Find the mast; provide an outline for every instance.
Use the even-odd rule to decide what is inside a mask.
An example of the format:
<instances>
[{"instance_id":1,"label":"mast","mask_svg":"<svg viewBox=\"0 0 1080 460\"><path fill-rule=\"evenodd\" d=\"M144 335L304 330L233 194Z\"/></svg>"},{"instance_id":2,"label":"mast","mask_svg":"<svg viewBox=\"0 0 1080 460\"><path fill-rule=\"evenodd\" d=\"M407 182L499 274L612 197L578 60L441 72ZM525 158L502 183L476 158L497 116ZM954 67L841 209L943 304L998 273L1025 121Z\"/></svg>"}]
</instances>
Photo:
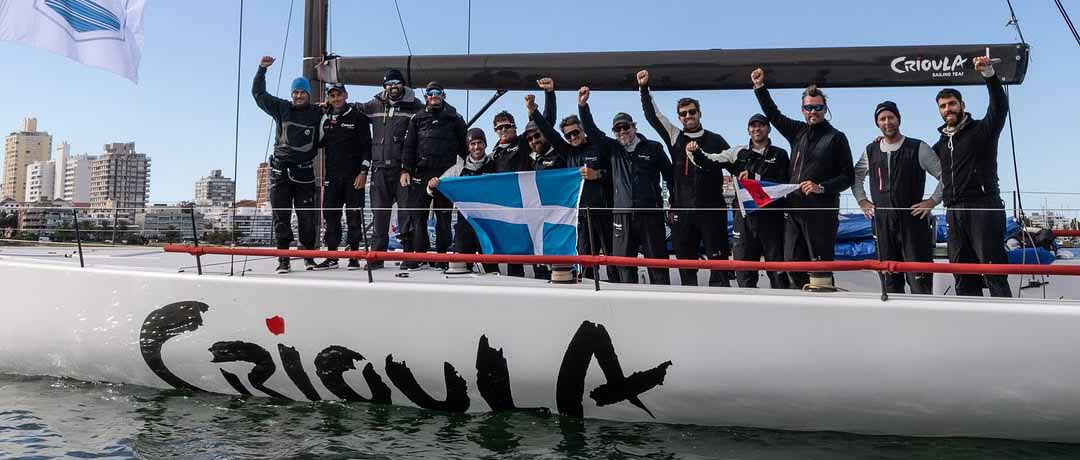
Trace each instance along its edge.
<instances>
[{"instance_id":1,"label":"mast","mask_svg":"<svg viewBox=\"0 0 1080 460\"><path fill-rule=\"evenodd\" d=\"M312 62L317 63L322 61L327 52L328 0L305 0L304 39L303 50L304 76L312 81L312 97L315 102L322 102L324 98L322 81L318 81L318 75L308 63Z\"/></svg>"}]
</instances>

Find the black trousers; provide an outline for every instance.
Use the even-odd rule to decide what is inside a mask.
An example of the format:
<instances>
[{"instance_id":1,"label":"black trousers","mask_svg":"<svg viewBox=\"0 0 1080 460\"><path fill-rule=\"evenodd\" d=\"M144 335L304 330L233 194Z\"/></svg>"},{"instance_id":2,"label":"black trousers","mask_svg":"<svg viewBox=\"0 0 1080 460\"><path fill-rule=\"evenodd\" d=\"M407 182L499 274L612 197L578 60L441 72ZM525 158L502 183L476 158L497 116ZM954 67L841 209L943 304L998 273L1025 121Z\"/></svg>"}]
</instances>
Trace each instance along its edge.
<instances>
[{"instance_id":1,"label":"black trousers","mask_svg":"<svg viewBox=\"0 0 1080 460\"><path fill-rule=\"evenodd\" d=\"M934 241L930 218L920 218L911 215L910 211L902 210L876 210L873 225L879 259L889 261L916 262L932 262ZM905 278L912 294L933 294L933 273L894 273L881 275L887 291L891 293L905 293Z\"/></svg>"},{"instance_id":2,"label":"black trousers","mask_svg":"<svg viewBox=\"0 0 1080 460\"><path fill-rule=\"evenodd\" d=\"M613 255L625 257L638 257L639 248L643 250L646 258L667 259L666 241L663 210L655 211L636 211L624 213L615 213L613 217ZM666 285L670 284L668 268L648 268L650 284L659 284ZM638 280L636 267L619 267L619 282L636 284Z\"/></svg>"},{"instance_id":3,"label":"black trousers","mask_svg":"<svg viewBox=\"0 0 1080 460\"><path fill-rule=\"evenodd\" d=\"M270 176L270 203L273 209L272 219L277 249L288 249L294 237L291 225L291 218L294 208L297 216L300 247L311 250L317 249L318 213L315 209L317 200L317 189L314 180L314 173L310 166L306 168L272 170Z\"/></svg>"},{"instance_id":4,"label":"black trousers","mask_svg":"<svg viewBox=\"0 0 1080 460\"><path fill-rule=\"evenodd\" d=\"M835 244L838 228L838 212L834 210L795 210L789 212L785 224L784 244L785 250L785 261L833 261L835 256ZM802 289L809 281L809 274L805 272L788 272L793 289ZM832 272L814 272L816 276L832 276Z\"/></svg>"},{"instance_id":5,"label":"black trousers","mask_svg":"<svg viewBox=\"0 0 1080 460\"><path fill-rule=\"evenodd\" d=\"M705 250L704 258L710 260L727 260L730 254L730 250L727 229L727 211L708 210L706 211L674 211L672 217L672 232L673 248L677 258L687 260L701 260L701 247ZM709 286L730 287L728 272L721 270L710 270ZM678 269L682 285L698 286L697 269Z\"/></svg>"},{"instance_id":6,"label":"black trousers","mask_svg":"<svg viewBox=\"0 0 1080 460\"><path fill-rule=\"evenodd\" d=\"M579 255L599 255L601 251L606 255L613 255L613 242L612 238L613 224L613 213L609 210L588 210L588 217L585 210L579 210L577 247ZM617 266L607 265L606 270L609 282L619 282L619 271ZM593 266L586 266L583 270L583 278L593 278ZM591 241L596 245L590 244L590 227L592 232ZM591 217L591 226L588 224Z\"/></svg>"},{"instance_id":7,"label":"black trousers","mask_svg":"<svg viewBox=\"0 0 1080 460\"><path fill-rule=\"evenodd\" d=\"M404 212L405 218L401 226L402 234L411 241L411 246L405 246L407 252L428 252L430 248L430 237L428 231L427 223L433 202L435 208L445 209L448 215L453 204L439 192L435 190L433 195L427 193L427 183L433 178L441 176L446 169L440 168L434 169L420 168L413 176L407 192L408 199L406 207L411 209ZM445 228L443 237L436 237L437 243L442 243L439 252L445 253L450 244L450 220L448 216L442 221Z\"/></svg>"},{"instance_id":8,"label":"black trousers","mask_svg":"<svg viewBox=\"0 0 1080 460\"><path fill-rule=\"evenodd\" d=\"M985 198L985 199L953 204L948 208L946 217L948 228L948 254L950 263L1007 264L1008 260L1004 244L1004 232L1006 217L1003 204L999 198ZM983 296L982 289L984 279L992 297L1012 297L1011 289L1006 275L959 275L954 275L957 295L970 296Z\"/></svg>"},{"instance_id":9,"label":"black trousers","mask_svg":"<svg viewBox=\"0 0 1080 460\"><path fill-rule=\"evenodd\" d=\"M324 183L323 200L323 216L325 223L324 240L328 250L337 250L342 242L342 207L345 208L347 231L345 240L349 250L358 250L363 234L361 219L365 202L364 189L357 189L353 186L357 177L328 177Z\"/></svg>"},{"instance_id":10,"label":"black trousers","mask_svg":"<svg viewBox=\"0 0 1080 460\"><path fill-rule=\"evenodd\" d=\"M399 207L404 207L407 202L407 190L400 186L400 176L401 170L397 168L378 168L372 170L369 174L368 184L371 189L371 196L373 211L373 224L371 250L376 251L386 251L388 247L390 223L393 207L396 202ZM398 212L398 222L399 232L403 227L404 213ZM411 247L411 241L407 242L402 240L403 247Z\"/></svg>"},{"instance_id":11,"label":"black trousers","mask_svg":"<svg viewBox=\"0 0 1080 460\"><path fill-rule=\"evenodd\" d=\"M457 221L454 226L455 251L460 254L478 254L482 252L479 241L474 230L463 215L459 212L457 216ZM485 273L499 273L499 268L498 264L482 264ZM468 266L471 268L473 264L469 262Z\"/></svg>"},{"instance_id":12,"label":"black trousers","mask_svg":"<svg viewBox=\"0 0 1080 460\"><path fill-rule=\"evenodd\" d=\"M734 260L745 261L760 261L763 256L766 262L777 262L784 261L784 240L785 220L783 212L764 209L749 214L744 218L740 212L735 212L732 245ZM737 286L744 287L758 287L759 271L736 271ZM786 273L767 271L767 275L772 289L786 289L791 287Z\"/></svg>"}]
</instances>

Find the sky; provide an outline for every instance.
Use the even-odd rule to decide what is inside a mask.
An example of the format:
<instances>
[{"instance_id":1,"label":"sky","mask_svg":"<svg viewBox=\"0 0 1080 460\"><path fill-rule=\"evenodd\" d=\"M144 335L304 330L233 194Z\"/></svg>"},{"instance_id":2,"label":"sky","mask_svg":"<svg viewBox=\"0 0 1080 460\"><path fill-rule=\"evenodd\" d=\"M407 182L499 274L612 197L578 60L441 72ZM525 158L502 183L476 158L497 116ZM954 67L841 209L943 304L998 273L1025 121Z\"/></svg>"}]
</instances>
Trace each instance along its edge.
<instances>
[{"instance_id":1,"label":"sky","mask_svg":"<svg viewBox=\"0 0 1080 460\"><path fill-rule=\"evenodd\" d=\"M145 41L138 85L105 71L83 66L61 56L9 42L0 42L0 87L7 89L0 110L0 134L18 130L24 117L38 117L39 128L54 135L54 146L67 140L75 153L99 153L107 142L135 142L138 150L152 156L151 202L162 203L192 199L195 181L216 168L233 177L234 139L238 140L238 199L255 198L256 165L266 157L270 120L254 104L249 91L260 55L279 57L267 80L275 93L278 68L286 72L278 95L287 98L288 82L301 72L303 0L246 0L240 64L239 137L235 138L239 0L149 1L145 14ZM480 53L825 47L835 46L914 45L1019 42L1014 28L1006 27L1009 13L1005 0L882 2L843 0L811 3L796 0L687 2L678 0L598 2L551 0L538 3L474 0L471 6L471 52ZM1071 136L1080 127L1075 110L1080 106L1080 48L1070 35L1052 0L1021 0L1013 3L1033 58L1024 83L1010 91L1020 182L1026 209L1044 206L1080 208L1080 195L1039 194L1034 192L1077 193L1076 172L1080 170L1080 150ZM873 121L873 106L886 99L898 102L906 135L934 142L941 121L933 101L937 88L828 89L833 124L846 133L857 153L879 133ZM331 0L330 51L343 56L406 55L409 51L392 1ZM413 54L464 54L467 50L468 0L399 0L404 26ZM674 120L674 102L682 95L701 99L704 127L723 135L733 144L746 143L746 118L760 110L751 91L656 92L657 104ZM643 121L637 91L627 91L595 93L590 102L598 121L622 110ZM523 92L510 92L493 106L476 126L490 127L493 114L505 109L524 117ZM1015 190L1008 131L1002 136L999 160L1002 189ZM448 102L473 114L491 94L473 90L466 108L466 92L449 91ZM978 118L986 112L987 94L983 87L963 87L969 110ZM797 90L774 90L773 95L784 112L797 118L799 101ZM560 117L574 112L576 88L558 88ZM379 88L351 87L351 101L368 100ZM1080 0L1063 1L1070 13L1080 19ZM656 134L643 122L639 131L655 140ZM777 132L773 142L787 147Z\"/></svg>"}]
</instances>

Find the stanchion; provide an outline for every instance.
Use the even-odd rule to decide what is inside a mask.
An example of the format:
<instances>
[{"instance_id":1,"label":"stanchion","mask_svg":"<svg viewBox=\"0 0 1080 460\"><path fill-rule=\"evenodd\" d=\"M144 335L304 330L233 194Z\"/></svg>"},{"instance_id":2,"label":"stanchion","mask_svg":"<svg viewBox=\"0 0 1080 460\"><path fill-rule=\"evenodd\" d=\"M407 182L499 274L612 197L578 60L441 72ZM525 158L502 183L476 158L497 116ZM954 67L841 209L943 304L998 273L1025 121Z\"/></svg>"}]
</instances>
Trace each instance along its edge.
<instances>
[{"instance_id":1,"label":"stanchion","mask_svg":"<svg viewBox=\"0 0 1080 460\"><path fill-rule=\"evenodd\" d=\"M81 243L81 233L79 227L78 214L77 210L73 209L74 223L78 251L80 267L85 267L84 262L83 251Z\"/></svg>"},{"instance_id":2,"label":"stanchion","mask_svg":"<svg viewBox=\"0 0 1080 460\"><path fill-rule=\"evenodd\" d=\"M193 241L195 248L199 247L198 240L198 235L196 222L195 217L195 206L196 205L192 204L189 209L191 216L191 225L193 233ZM203 274L201 260L201 256L196 254L197 272L198 276Z\"/></svg>"},{"instance_id":3,"label":"stanchion","mask_svg":"<svg viewBox=\"0 0 1080 460\"><path fill-rule=\"evenodd\" d=\"M364 213L364 209L360 207L359 213L360 215L361 231L364 243L364 248L365 252L369 252L370 250L367 234L367 228ZM370 258L369 260L365 260L365 271L367 272L368 282L373 284L373 277Z\"/></svg>"},{"instance_id":4,"label":"stanchion","mask_svg":"<svg viewBox=\"0 0 1080 460\"><path fill-rule=\"evenodd\" d=\"M590 248L590 255L595 256L597 251L595 246L593 230L591 219L591 207L586 207L586 219ZM600 284L599 280L600 276L600 264L593 264L593 274L595 291L600 291Z\"/></svg>"}]
</instances>

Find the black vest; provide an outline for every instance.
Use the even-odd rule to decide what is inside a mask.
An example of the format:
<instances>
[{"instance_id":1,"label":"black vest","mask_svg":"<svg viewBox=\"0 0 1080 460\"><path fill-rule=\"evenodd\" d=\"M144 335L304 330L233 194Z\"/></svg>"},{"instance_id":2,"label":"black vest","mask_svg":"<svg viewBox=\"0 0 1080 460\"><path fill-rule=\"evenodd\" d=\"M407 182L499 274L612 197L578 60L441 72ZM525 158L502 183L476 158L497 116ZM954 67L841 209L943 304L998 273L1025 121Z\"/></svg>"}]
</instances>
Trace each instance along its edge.
<instances>
[{"instance_id":1,"label":"black vest","mask_svg":"<svg viewBox=\"0 0 1080 460\"><path fill-rule=\"evenodd\" d=\"M868 164L872 199L877 206L885 207L906 208L918 202L922 201L926 182L926 174L919 161L919 147L922 141L917 139L906 137L899 149L887 155L882 151L878 142L871 143L868 147Z\"/></svg>"}]
</instances>

